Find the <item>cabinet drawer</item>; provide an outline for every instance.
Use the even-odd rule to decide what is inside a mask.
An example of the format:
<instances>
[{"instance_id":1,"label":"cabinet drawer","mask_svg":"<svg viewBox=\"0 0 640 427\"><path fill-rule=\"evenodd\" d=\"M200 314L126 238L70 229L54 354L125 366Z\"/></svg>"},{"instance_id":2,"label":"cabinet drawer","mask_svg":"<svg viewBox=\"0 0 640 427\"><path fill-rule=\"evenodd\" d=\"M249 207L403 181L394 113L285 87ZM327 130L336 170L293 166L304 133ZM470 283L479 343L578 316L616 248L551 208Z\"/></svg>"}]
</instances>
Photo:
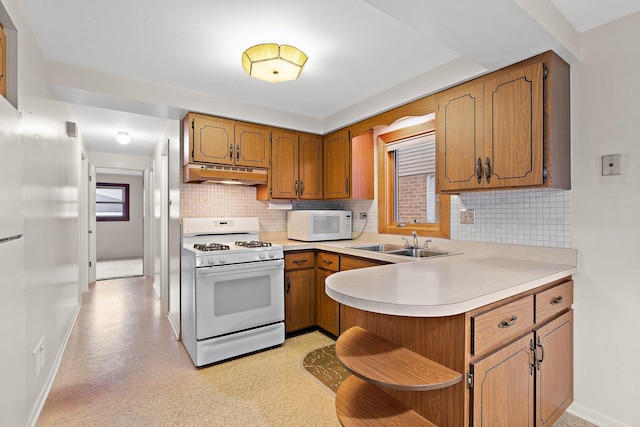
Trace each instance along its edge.
<instances>
[{"instance_id":1,"label":"cabinet drawer","mask_svg":"<svg viewBox=\"0 0 640 427\"><path fill-rule=\"evenodd\" d=\"M533 294L484 313L476 315L471 317L471 350L472 354L476 355L480 354L489 349L514 339L531 330L534 319L534 307Z\"/></svg>"},{"instance_id":2,"label":"cabinet drawer","mask_svg":"<svg viewBox=\"0 0 640 427\"><path fill-rule=\"evenodd\" d=\"M553 316L571 307L573 302L573 281L568 281L535 295L535 319L536 323L540 323Z\"/></svg>"},{"instance_id":3,"label":"cabinet drawer","mask_svg":"<svg viewBox=\"0 0 640 427\"><path fill-rule=\"evenodd\" d=\"M285 254L285 270L291 270L305 268L313 268L315 265L314 261L315 259L313 251L307 251L309 252L289 253Z\"/></svg>"},{"instance_id":4,"label":"cabinet drawer","mask_svg":"<svg viewBox=\"0 0 640 427\"><path fill-rule=\"evenodd\" d=\"M336 254L323 252L319 252L317 258L318 264L318 268L334 271L339 271L339 261L340 257Z\"/></svg>"},{"instance_id":5,"label":"cabinet drawer","mask_svg":"<svg viewBox=\"0 0 640 427\"><path fill-rule=\"evenodd\" d=\"M344 271L348 270L357 269L375 266L386 264L385 262L380 261L368 260L346 256L341 256L340 263L340 271Z\"/></svg>"}]
</instances>

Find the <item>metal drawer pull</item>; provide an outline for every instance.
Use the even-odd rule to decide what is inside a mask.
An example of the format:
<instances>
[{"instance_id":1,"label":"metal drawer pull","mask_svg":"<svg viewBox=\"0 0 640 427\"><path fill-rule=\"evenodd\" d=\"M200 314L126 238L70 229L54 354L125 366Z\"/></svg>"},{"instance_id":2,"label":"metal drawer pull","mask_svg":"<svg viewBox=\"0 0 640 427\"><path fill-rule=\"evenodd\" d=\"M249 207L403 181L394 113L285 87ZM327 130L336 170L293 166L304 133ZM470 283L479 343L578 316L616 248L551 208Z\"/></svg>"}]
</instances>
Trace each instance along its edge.
<instances>
[{"instance_id":1,"label":"metal drawer pull","mask_svg":"<svg viewBox=\"0 0 640 427\"><path fill-rule=\"evenodd\" d=\"M516 316L512 316L510 321L508 321L502 320L498 325L499 328L506 328L511 326L515 324L517 320L517 318Z\"/></svg>"},{"instance_id":2,"label":"metal drawer pull","mask_svg":"<svg viewBox=\"0 0 640 427\"><path fill-rule=\"evenodd\" d=\"M492 171L491 165L491 161L489 157L487 157L485 167L485 178L487 183L490 183L491 179Z\"/></svg>"},{"instance_id":3,"label":"metal drawer pull","mask_svg":"<svg viewBox=\"0 0 640 427\"><path fill-rule=\"evenodd\" d=\"M323 260L324 263L329 265L333 264L333 261L329 260L325 260L327 259Z\"/></svg>"},{"instance_id":4,"label":"metal drawer pull","mask_svg":"<svg viewBox=\"0 0 640 427\"><path fill-rule=\"evenodd\" d=\"M557 297L552 299L550 303L551 305L555 305L560 304L563 300L563 296L559 296Z\"/></svg>"},{"instance_id":5,"label":"metal drawer pull","mask_svg":"<svg viewBox=\"0 0 640 427\"><path fill-rule=\"evenodd\" d=\"M305 259L299 259L291 261L295 264L300 264L305 263L309 260Z\"/></svg>"}]
</instances>

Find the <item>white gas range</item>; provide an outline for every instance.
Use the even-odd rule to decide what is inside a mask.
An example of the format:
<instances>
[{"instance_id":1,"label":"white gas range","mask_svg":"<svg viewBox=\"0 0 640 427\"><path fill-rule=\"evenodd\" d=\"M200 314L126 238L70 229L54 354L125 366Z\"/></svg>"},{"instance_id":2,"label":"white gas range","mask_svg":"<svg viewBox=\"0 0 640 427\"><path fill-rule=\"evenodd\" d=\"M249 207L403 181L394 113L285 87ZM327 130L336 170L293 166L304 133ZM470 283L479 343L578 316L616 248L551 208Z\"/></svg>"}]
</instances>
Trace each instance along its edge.
<instances>
[{"instance_id":1,"label":"white gas range","mask_svg":"<svg viewBox=\"0 0 640 427\"><path fill-rule=\"evenodd\" d=\"M234 357L282 344L285 338L284 315L284 259L282 246L258 241L259 223L257 218L182 218L181 314L182 318L182 341L195 365L199 367Z\"/></svg>"}]
</instances>

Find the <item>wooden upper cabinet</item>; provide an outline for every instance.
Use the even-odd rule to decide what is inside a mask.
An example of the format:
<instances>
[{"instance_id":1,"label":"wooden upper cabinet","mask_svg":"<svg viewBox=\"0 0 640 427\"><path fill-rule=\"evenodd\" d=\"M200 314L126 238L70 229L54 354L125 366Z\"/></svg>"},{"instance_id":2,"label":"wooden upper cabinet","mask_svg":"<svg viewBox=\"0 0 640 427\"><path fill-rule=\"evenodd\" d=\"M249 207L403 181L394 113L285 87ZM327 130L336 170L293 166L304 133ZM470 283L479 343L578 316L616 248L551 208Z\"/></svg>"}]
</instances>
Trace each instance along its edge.
<instances>
[{"instance_id":1,"label":"wooden upper cabinet","mask_svg":"<svg viewBox=\"0 0 640 427\"><path fill-rule=\"evenodd\" d=\"M280 199L322 199L322 137L318 135L304 134L274 128L272 135L272 144L271 193L267 198Z\"/></svg>"},{"instance_id":2,"label":"wooden upper cabinet","mask_svg":"<svg viewBox=\"0 0 640 427\"><path fill-rule=\"evenodd\" d=\"M535 63L518 68L495 73L495 76L484 83L484 186L489 188L543 185L543 63L540 61Z\"/></svg>"},{"instance_id":3,"label":"wooden upper cabinet","mask_svg":"<svg viewBox=\"0 0 640 427\"><path fill-rule=\"evenodd\" d=\"M348 129L344 129L324 136L324 199L337 199L344 198L374 200L374 149L373 132L370 130L361 135L352 138Z\"/></svg>"},{"instance_id":4,"label":"wooden upper cabinet","mask_svg":"<svg viewBox=\"0 0 640 427\"><path fill-rule=\"evenodd\" d=\"M439 192L457 192L471 190L528 187L570 188L570 154L569 65L551 51L442 92L436 95L437 109L436 139L437 143L437 183Z\"/></svg>"},{"instance_id":5,"label":"wooden upper cabinet","mask_svg":"<svg viewBox=\"0 0 640 427\"><path fill-rule=\"evenodd\" d=\"M193 163L211 163L229 165L233 165L234 139L234 121L205 115L191 113L184 117L183 125L185 136L184 164Z\"/></svg>"},{"instance_id":6,"label":"wooden upper cabinet","mask_svg":"<svg viewBox=\"0 0 640 427\"><path fill-rule=\"evenodd\" d=\"M0 25L0 95L6 98L7 87L6 80L7 79L6 72L7 45L6 35L1 24Z\"/></svg>"},{"instance_id":7,"label":"wooden upper cabinet","mask_svg":"<svg viewBox=\"0 0 640 427\"><path fill-rule=\"evenodd\" d=\"M268 168L270 163L271 144L269 128L257 125L253 125L222 118L194 113L188 113L183 120L184 146L183 164L196 163L243 166L248 167Z\"/></svg>"},{"instance_id":8,"label":"wooden upper cabinet","mask_svg":"<svg viewBox=\"0 0 640 427\"><path fill-rule=\"evenodd\" d=\"M478 179L478 162L482 163L483 150L482 114L483 102L483 84L478 82L465 84L437 94L436 133L437 180L441 191L468 189L481 187L482 183Z\"/></svg>"},{"instance_id":9,"label":"wooden upper cabinet","mask_svg":"<svg viewBox=\"0 0 640 427\"><path fill-rule=\"evenodd\" d=\"M299 186L300 184L299 195L300 199L323 199L323 140L322 136L309 134L301 134L299 142Z\"/></svg>"},{"instance_id":10,"label":"wooden upper cabinet","mask_svg":"<svg viewBox=\"0 0 640 427\"><path fill-rule=\"evenodd\" d=\"M268 168L270 164L271 147L270 140L270 131L268 127L237 122L235 124L235 165L239 166Z\"/></svg>"},{"instance_id":11,"label":"wooden upper cabinet","mask_svg":"<svg viewBox=\"0 0 640 427\"><path fill-rule=\"evenodd\" d=\"M324 198L329 199L346 198L350 198L350 164L351 158L349 132L348 130L342 130L325 136L323 141L324 177Z\"/></svg>"},{"instance_id":12,"label":"wooden upper cabinet","mask_svg":"<svg viewBox=\"0 0 640 427\"><path fill-rule=\"evenodd\" d=\"M272 148L273 152L272 156L271 181L271 198L296 199L298 194L298 177L299 135L294 132L273 129L272 138Z\"/></svg>"}]
</instances>

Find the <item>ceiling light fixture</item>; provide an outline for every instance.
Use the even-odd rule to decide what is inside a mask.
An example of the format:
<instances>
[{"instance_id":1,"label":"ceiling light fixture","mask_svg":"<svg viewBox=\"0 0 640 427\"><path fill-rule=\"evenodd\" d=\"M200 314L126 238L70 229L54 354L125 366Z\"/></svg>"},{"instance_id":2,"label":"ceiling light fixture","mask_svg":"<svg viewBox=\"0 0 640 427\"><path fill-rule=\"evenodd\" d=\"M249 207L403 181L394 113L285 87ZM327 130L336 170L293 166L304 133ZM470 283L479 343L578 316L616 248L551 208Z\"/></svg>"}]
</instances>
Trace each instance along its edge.
<instances>
[{"instance_id":1,"label":"ceiling light fixture","mask_svg":"<svg viewBox=\"0 0 640 427\"><path fill-rule=\"evenodd\" d=\"M118 132L116 139L116 141L123 145L125 145L131 142L131 139L128 133L126 132Z\"/></svg>"},{"instance_id":2,"label":"ceiling light fixture","mask_svg":"<svg viewBox=\"0 0 640 427\"><path fill-rule=\"evenodd\" d=\"M280 45L272 43L266 43L253 46L245 50L242 56L242 65L244 69L250 76L273 83L278 82L293 80L298 78L308 58L306 54L294 47L289 45Z\"/></svg>"}]
</instances>

